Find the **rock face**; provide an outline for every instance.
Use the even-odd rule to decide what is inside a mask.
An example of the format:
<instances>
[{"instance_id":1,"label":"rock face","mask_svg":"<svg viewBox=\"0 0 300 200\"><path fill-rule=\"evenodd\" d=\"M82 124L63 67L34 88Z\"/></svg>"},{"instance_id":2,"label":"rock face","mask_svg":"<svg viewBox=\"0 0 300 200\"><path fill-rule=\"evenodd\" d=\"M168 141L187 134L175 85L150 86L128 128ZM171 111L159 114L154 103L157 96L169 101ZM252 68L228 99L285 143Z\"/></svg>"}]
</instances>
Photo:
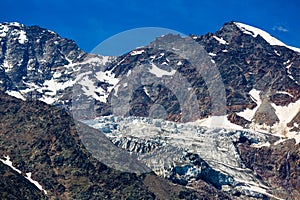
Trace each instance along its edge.
<instances>
[{"instance_id":1,"label":"rock face","mask_svg":"<svg viewBox=\"0 0 300 200\"><path fill-rule=\"evenodd\" d=\"M19 90L26 89L26 83L33 83L37 85L42 85L44 81L52 78L54 69L67 65L80 59L85 53L79 49L73 41L61 38L55 33L37 26L27 27L18 23L2 23L0 27L1 35L0 40L1 44L0 48L1 48L0 60L2 68L1 77L2 84L1 85L2 90ZM5 79L9 77L9 80Z\"/></svg>"},{"instance_id":2,"label":"rock face","mask_svg":"<svg viewBox=\"0 0 300 200\"><path fill-rule=\"evenodd\" d=\"M135 174L117 171L103 164L93 157L84 146L79 138L75 125L72 119L66 112L40 102L24 102L1 93L0 97L1 101L0 145L1 159L0 165L1 179L1 194L3 198L7 198L16 199L16 195L22 195L26 199L41 199L45 198L54 199L115 199L159 199L158 197L168 193L167 199L181 199L187 197L195 199L201 199L198 193L180 186L176 186L152 174L144 174L139 176ZM218 196L227 197L223 192L217 190L210 186L205 186L214 192L211 194L203 189L199 189L207 199L213 199ZM39 184L43 190L38 189L34 184L28 182L25 173L32 173L31 178ZM13 168L21 173L15 171L9 166L3 162L8 155L12 164ZM155 189L160 185L165 185L158 191Z\"/></svg>"},{"instance_id":3,"label":"rock face","mask_svg":"<svg viewBox=\"0 0 300 200\"><path fill-rule=\"evenodd\" d=\"M284 199L300 199L300 181L299 177L300 173L299 164L300 151L299 144L295 145L295 140L289 140L280 144L268 147L257 148L253 148L246 144L239 144L238 148L241 153L245 165L251 169L260 176L263 180L268 182L276 187L275 191L277 196Z\"/></svg>"},{"instance_id":4,"label":"rock face","mask_svg":"<svg viewBox=\"0 0 300 200\"><path fill-rule=\"evenodd\" d=\"M137 49L118 57L103 57L85 53L79 49L74 42L60 37L51 31L34 26L29 27L16 23L2 23L0 27L1 49L0 63L1 67L0 82L0 88L7 93L22 99L36 99L51 104L60 105L73 112L74 117L78 119L92 118L96 116L115 114L125 116L131 115L145 117L163 118L169 120L182 122L193 121L215 115L228 115L232 122L250 128L261 129L277 133L285 134L297 129L299 122L295 117L298 113L300 92L299 83L300 50L286 45L259 29L241 23L231 22L225 24L219 31L201 36L192 35L186 38L174 35L167 35L157 39L148 46ZM283 116L286 112L290 112L289 117Z\"/></svg>"}]
</instances>

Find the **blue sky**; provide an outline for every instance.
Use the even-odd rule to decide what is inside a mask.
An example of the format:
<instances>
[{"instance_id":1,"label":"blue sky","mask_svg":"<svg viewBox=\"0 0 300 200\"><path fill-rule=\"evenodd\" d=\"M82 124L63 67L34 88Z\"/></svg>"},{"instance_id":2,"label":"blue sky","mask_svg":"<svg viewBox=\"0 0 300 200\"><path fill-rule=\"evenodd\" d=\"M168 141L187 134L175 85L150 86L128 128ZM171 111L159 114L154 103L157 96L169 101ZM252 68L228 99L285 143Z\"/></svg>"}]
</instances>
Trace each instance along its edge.
<instances>
[{"instance_id":1,"label":"blue sky","mask_svg":"<svg viewBox=\"0 0 300 200\"><path fill-rule=\"evenodd\" d=\"M102 41L120 32L135 28L146 27L160 27L175 30L185 34L195 34L200 35L210 32L215 32L226 22L233 21L237 21L258 27L270 33L282 41L291 46L300 47L300 25L299 21L300 17L300 1L294 0L270 0L260 1L256 0L246 1L236 0L238 1L194 0L174 0L170 1L156 0L140 0L136 1L130 0L92 0L81 1L75 0L71 1L61 0L44 1L40 0L17 0L13 1L5 0L1 2L0 22L13 21L17 21L26 25L38 25L53 30L63 37L69 38L75 40L79 47L88 52L98 45Z\"/></svg>"}]
</instances>

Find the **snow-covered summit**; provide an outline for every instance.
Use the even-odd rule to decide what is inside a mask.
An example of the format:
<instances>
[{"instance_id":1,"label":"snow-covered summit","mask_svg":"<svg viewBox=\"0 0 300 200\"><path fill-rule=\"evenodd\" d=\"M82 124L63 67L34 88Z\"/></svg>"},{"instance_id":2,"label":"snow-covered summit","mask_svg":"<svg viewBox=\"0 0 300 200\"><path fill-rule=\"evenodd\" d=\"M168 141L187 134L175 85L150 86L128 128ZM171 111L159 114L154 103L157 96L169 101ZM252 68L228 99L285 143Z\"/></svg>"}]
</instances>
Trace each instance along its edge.
<instances>
[{"instance_id":1,"label":"snow-covered summit","mask_svg":"<svg viewBox=\"0 0 300 200\"><path fill-rule=\"evenodd\" d=\"M300 53L300 49L298 48L289 46L284 43L276 38L272 36L268 33L265 31L255 27L245 24L238 22L234 22L235 25L242 31L246 34L253 35L251 36L256 37L259 35L263 38L271 45L283 46L293 50Z\"/></svg>"}]
</instances>

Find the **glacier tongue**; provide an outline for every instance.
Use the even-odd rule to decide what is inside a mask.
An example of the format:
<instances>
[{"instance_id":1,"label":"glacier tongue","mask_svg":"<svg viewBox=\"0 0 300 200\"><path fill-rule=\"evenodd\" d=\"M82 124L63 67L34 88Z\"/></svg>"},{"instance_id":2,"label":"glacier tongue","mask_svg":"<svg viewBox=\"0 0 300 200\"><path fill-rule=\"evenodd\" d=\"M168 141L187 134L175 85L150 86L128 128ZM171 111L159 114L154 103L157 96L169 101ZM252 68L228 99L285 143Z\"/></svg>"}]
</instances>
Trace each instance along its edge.
<instances>
[{"instance_id":1,"label":"glacier tongue","mask_svg":"<svg viewBox=\"0 0 300 200\"><path fill-rule=\"evenodd\" d=\"M159 175L170 179L177 183L185 185L190 184L200 179L204 180L212 184L216 187L224 189L228 187L249 196L262 195L273 196L267 192L268 188L261 180L257 178L250 169L246 168L241 159L235 144L243 140L259 147L259 144L266 144L269 140L271 136L260 132L241 130L232 130L221 128L210 128L198 126L192 123L176 123L159 119L133 117L121 118L123 117L108 116L85 121L86 124L100 130L117 146L137 154L139 160L149 167Z\"/></svg>"}]
</instances>

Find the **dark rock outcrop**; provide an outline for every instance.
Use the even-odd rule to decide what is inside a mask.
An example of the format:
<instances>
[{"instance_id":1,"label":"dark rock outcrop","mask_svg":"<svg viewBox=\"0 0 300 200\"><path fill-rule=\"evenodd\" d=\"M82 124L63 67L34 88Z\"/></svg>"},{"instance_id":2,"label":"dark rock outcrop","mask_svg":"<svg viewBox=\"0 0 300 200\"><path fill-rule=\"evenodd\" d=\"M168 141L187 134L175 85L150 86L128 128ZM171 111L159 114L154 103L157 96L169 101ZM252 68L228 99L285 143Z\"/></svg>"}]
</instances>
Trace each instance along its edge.
<instances>
[{"instance_id":1,"label":"dark rock outcrop","mask_svg":"<svg viewBox=\"0 0 300 200\"><path fill-rule=\"evenodd\" d=\"M259 148L250 147L249 145L245 144L239 144L238 147L242 159L246 166L252 170L263 180L270 183L277 190L273 190L278 197L285 199L293 199L295 200L300 198L300 167L300 145L295 145L295 140L288 140L276 145L267 146Z\"/></svg>"}]
</instances>

